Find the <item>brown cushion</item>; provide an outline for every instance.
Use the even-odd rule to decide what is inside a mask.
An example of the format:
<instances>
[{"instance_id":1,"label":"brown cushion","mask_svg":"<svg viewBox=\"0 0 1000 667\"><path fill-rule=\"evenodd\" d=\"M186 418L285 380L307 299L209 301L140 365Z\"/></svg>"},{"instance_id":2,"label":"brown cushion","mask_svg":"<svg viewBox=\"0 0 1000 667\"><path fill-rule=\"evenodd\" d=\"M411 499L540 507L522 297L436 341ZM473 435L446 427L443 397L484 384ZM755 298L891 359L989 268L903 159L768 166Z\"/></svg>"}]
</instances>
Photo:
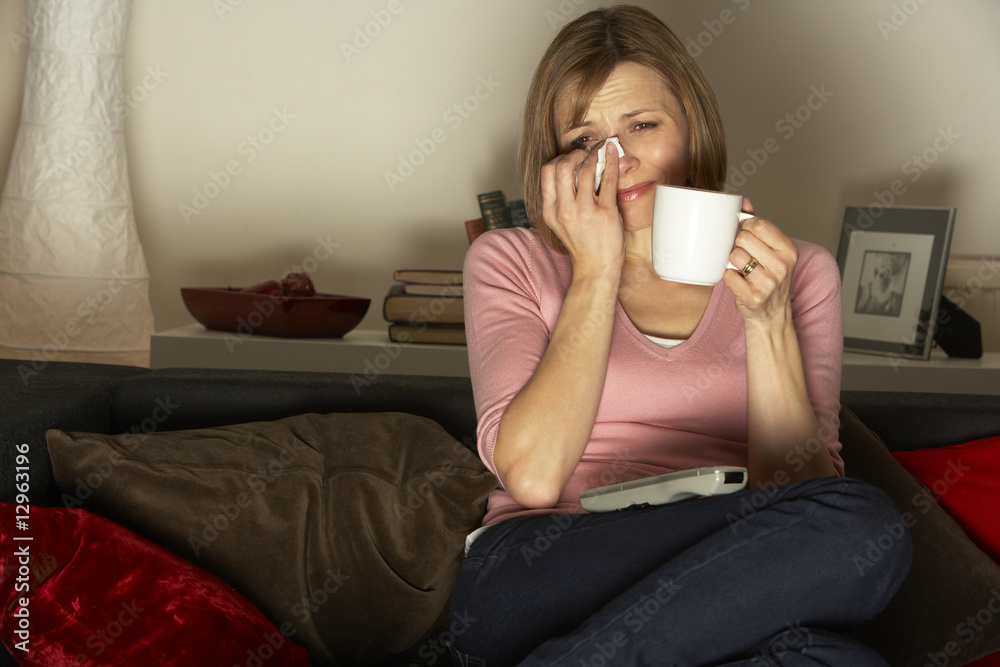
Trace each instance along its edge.
<instances>
[{"instance_id":1,"label":"brown cushion","mask_svg":"<svg viewBox=\"0 0 1000 667\"><path fill-rule=\"evenodd\" d=\"M1000 615L993 612L1000 606L1000 567L970 541L959 525L937 505L932 494L894 460L885 444L847 408L842 408L840 437L847 475L874 484L889 494L903 513L904 524L909 527L913 543L913 563L909 576L887 609L879 616L854 631L853 636L876 649L895 667L922 667L928 664L960 665L1000 650ZM878 558L879 548L876 543L868 553L859 555L858 566L863 569L864 561ZM987 615L993 622L980 625Z\"/></svg>"},{"instance_id":2,"label":"brown cushion","mask_svg":"<svg viewBox=\"0 0 1000 667\"><path fill-rule=\"evenodd\" d=\"M363 414L310 414L274 421L207 429L117 436L49 431L47 436L54 472L67 506L80 504L171 550L226 581L259 607L278 626L290 622L295 640L308 648L316 665L372 660L407 648L429 631L446 606L461 561L465 535L480 524L487 496L497 482L476 457L431 420L402 413Z\"/></svg>"}]
</instances>

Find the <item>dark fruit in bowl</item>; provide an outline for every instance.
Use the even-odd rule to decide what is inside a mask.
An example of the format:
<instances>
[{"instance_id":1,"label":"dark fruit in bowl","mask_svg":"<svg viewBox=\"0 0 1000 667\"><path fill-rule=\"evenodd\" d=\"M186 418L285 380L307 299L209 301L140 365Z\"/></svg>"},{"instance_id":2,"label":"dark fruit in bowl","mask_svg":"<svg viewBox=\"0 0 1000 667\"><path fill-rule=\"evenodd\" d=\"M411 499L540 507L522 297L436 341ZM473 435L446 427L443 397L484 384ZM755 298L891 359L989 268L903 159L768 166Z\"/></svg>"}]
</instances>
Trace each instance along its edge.
<instances>
[{"instance_id":1,"label":"dark fruit in bowl","mask_svg":"<svg viewBox=\"0 0 1000 667\"><path fill-rule=\"evenodd\" d=\"M281 289L284 296L313 296L317 293L308 273L289 273L281 280Z\"/></svg>"},{"instance_id":2,"label":"dark fruit in bowl","mask_svg":"<svg viewBox=\"0 0 1000 667\"><path fill-rule=\"evenodd\" d=\"M240 290L238 291L276 296L283 296L282 284L275 280L270 280L268 281L262 282Z\"/></svg>"},{"instance_id":3,"label":"dark fruit in bowl","mask_svg":"<svg viewBox=\"0 0 1000 667\"><path fill-rule=\"evenodd\" d=\"M281 297L312 297L317 293L309 275L305 273L288 273L280 282L276 280L269 280L244 288L238 291Z\"/></svg>"}]
</instances>

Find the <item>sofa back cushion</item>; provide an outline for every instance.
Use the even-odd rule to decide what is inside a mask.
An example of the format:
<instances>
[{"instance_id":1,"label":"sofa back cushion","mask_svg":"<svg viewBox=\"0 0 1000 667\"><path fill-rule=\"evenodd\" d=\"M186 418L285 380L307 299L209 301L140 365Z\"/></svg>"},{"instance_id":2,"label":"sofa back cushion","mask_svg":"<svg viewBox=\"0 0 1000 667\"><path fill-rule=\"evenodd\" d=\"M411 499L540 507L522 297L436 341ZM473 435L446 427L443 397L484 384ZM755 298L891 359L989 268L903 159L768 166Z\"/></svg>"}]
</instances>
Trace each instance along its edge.
<instances>
[{"instance_id":1,"label":"sofa back cushion","mask_svg":"<svg viewBox=\"0 0 1000 667\"><path fill-rule=\"evenodd\" d=\"M109 433L142 432L198 428L274 420L307 413L405 412L433 420L455 439L475 452L476 415L469 378L401 376L273 371L210 369L160 369L118 381L110 390L111 421Z\"/></svg>"}]
</instances>

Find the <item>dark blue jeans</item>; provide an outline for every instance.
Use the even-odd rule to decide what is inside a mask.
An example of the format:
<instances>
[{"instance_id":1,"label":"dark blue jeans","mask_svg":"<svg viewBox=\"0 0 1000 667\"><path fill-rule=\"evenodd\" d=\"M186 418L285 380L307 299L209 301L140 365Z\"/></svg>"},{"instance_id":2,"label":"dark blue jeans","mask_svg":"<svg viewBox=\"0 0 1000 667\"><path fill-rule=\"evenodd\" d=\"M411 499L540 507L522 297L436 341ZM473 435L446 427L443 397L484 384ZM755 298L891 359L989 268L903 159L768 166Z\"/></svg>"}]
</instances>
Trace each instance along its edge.
<instances>
[{"instance_id":1,"label":"dark blue jeans","mask_svg":"<svg viewBox=\"0 0 1000 667\"><path fill-rule=\"evenodd\" d=\"M857 480L829 477L794 484L605 514L558 515L512 518L489 529L475 542L463 564L452 599L453 636L452 653L456 665L563 665L574 667L617 665L696 666L747 665L885 667L887 663L874 651L839 634L882 612L905 578L911 562L911 542L898 509L881 490Z\"/></svg>"}]
</instances>

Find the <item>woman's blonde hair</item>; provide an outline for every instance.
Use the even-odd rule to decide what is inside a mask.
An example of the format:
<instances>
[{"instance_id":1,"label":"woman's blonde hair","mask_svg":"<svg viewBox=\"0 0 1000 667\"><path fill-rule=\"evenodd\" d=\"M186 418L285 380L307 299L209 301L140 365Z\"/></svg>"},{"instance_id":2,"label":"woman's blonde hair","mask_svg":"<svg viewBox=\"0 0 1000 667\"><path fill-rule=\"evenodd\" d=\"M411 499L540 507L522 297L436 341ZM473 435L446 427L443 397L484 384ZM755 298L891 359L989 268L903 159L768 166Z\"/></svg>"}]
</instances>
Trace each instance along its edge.
<instances>
[{"instance_id":1,"label":"woman's blonde hair","mask_svg":"<svg viewBox=\"0 0 1000 667\"><path fill-rule=\"evenodd\" d=\"M714 94L700 69L675 34L651 12L637 7L624 5L591 11L563 27L545 52L535 72L526 101L518 149L518 161L528 215L533 225L551 247L564 252L561 243L542 218L541 168L559 154L554 114L557 97L569 85L575 85L577 95L573 123L581 122L592 100L619 63L630 62L646 66L659 74L680 102L689 128L687 163L690 185L700 189L721 190L724 184L727 161L723 124Z\"/></svg>"}]
</instances>

